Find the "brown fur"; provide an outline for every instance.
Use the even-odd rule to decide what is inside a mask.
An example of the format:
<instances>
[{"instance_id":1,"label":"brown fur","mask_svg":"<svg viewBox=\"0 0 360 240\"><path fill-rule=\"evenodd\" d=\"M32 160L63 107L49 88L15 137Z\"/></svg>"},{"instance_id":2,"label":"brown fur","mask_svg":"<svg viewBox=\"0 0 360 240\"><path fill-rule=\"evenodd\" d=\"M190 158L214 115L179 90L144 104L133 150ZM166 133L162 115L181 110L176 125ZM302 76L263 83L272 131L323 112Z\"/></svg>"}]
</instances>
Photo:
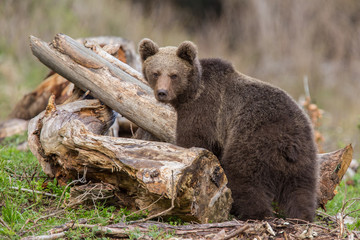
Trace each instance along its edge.
<instances>
[{"instance_id":1,"label":"brown fur","mask_svg":"<svg viewBox=\"0 0 360 240\"><path fill-rule=\"evenodd\" d=\"M176 144L185 147L202 147L210 150L218 157L227 176L234 200L232 213L243 219L262 219L273 215L272 204L275 202L280 211L287 217L296 218L312 221L316 205L316 192L318 173L318 168L316 158L316 149L313 139L312 128L307 117L297 104L290 96L280 89L237 72L233 69L232 65L220 59L197 59L197 47L192 42L184 42L178 48L174 47L159 48L155 43L148 39L143 39L139 46L139 50L143 63L143 73L153 90L157 100L172 104L178 113Z\"/></svg>"}]
</instances>

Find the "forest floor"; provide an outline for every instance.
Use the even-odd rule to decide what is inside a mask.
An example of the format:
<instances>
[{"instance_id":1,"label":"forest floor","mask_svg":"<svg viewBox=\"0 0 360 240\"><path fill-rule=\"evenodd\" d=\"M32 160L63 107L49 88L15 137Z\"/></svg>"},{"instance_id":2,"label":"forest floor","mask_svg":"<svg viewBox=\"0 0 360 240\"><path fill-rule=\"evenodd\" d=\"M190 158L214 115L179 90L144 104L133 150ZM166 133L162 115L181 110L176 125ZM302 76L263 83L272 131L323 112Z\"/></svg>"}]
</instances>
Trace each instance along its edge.
<instances>
[{"instance_id":1,"label":"forest floor","mask_svg":"<svg viewBox=\"0 0 360 240\"><path fill-rule=\"evenodd\" d=\"M60 186L55 179L51 179L46 176L36 158L22 143L26 142L27 134L4 139L0 145L0 238L5 239L51 239L91 239L95 238L106 239L126 238L131 239L248 239L303 239L307 238L322 239L358 239L360 235L360 202L358 197L360 193L360 173L345 178L337 189L337 196L326 205L327 212L318 209L314 223L308 223L293 219L280 219L276 218L263 221L250 221L244 222L231 218L228 222L220 223L197 224L185 222L175 216L165 220L160 218L141 223L141 219L147 216L146 212L132 213L125 208L111 205L105 201L97 202L85 202L75 205L71 205L69 192L72 185Z\"/></svg>"}]
</instances>

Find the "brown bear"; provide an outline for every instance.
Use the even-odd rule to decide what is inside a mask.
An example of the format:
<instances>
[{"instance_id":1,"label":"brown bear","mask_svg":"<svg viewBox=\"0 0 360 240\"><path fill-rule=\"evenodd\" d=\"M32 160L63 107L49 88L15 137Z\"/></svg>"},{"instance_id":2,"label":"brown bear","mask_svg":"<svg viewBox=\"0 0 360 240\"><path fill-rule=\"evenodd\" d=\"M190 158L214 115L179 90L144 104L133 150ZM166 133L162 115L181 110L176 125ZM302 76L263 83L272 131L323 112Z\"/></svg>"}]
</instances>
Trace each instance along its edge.
<instances>
[{"instance_id":1,"label":"brown bear","mask_svg":"<svg viewBox=\"0 0 360 240\"><path fill-rule=\"evenodd\" d=\"M186 41L182 43L177 47L168 47L160 48L151 39L143 39L139 45L139 51L143 64L143 75L154 91L155 96L158 101L171 104L177 112L176 142L181 147L201 147L212 151L218 158L228 178L228 185L231 190L234 201L232 208L232 214L242 219L262 219L273 216L273 204L286 217L303 219L309 221L313 220L316 203L316 193L318 177L318 165L316 159L316 149L311 125L307 116L294 100L283 90L235 71L232 65L222 59L198 59L197 48L192 42Z\"/></svg>"}]
</instances>

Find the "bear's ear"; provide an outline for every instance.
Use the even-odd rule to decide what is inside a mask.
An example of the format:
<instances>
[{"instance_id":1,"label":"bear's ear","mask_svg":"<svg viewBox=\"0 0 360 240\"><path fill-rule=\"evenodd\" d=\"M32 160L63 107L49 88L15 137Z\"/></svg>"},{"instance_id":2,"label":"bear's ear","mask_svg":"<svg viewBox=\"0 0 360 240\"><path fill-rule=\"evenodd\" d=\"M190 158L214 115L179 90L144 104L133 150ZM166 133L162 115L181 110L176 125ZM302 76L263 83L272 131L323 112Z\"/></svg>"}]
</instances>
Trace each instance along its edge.
<instances>
[{"instance_id":1,"label":"bear's ear","mask_svg":"<svg viewBox=\"0 0 360 240\"><path fill-rule=\"evenodd\" d=\"M177 56L187 61L192 65L197 56L197 48L195 44L189 41L184 41L184 42L180 44L176 52Z\"/></svg>"},{"instance_id":2,"label":"bear's ear","mask_svg":"<svg viewBox=\"0 0 360 240\"><path fill-rule=\"evenodd\" d=\"M140 54L142 62L144 62L147 58L156 54L159 50L159 48L157 44L151 40L147 38L144 38L139 44L139 50L138 50Z\"/></svg>"}]
</instances>

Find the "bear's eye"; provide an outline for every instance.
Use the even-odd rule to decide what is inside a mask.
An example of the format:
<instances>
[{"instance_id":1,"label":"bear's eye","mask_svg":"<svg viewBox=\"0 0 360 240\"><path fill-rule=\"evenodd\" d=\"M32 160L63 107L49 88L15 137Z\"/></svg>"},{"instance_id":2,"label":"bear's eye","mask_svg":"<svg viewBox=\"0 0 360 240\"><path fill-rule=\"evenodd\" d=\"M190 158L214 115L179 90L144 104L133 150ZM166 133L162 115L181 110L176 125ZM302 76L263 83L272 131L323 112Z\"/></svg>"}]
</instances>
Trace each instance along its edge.
<instances>
[{"instance_id":1,"label":"bear's eye","mask_svg":"<svg viewBox=\"0 0 360 240\"><path fill-rule=\"evenodd\" d=\"M159 77L159 73L158 72L154 72L153 74L153 78L155 78L155 79Z\"/></svg>"},{"instance_id":2,"label":"bear's eye","mask_svg":"<svg viewBox=\"0 0 360 240\"><path fill-rule=\"evenodd\" d=\"M170 77L172 80L176 80L178 78L177 74L171 74Z\"/></svg>"}]
</instances>

